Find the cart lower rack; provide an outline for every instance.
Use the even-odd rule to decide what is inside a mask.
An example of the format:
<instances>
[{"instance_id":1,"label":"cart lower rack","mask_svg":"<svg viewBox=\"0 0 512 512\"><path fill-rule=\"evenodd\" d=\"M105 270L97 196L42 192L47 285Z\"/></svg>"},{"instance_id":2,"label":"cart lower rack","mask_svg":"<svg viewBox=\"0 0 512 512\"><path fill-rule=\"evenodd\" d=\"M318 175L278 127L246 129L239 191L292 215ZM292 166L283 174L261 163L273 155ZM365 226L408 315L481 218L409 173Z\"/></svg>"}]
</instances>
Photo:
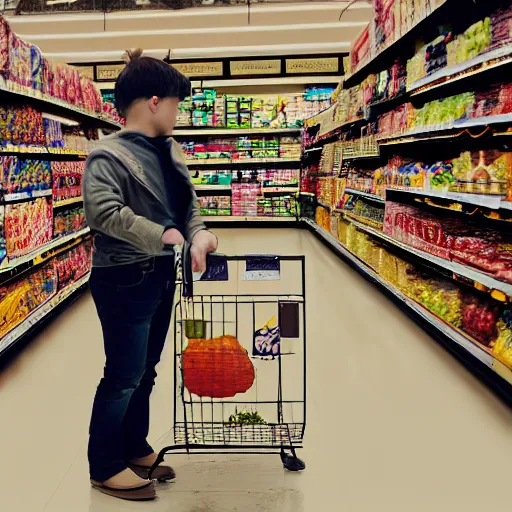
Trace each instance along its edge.
<instances>
[{"instance_id":1,"label":"cart lower rack","mask_svg":"<svg viewBox=\"0 0 512 512\"><path fill-rule=\"evenodd\" d=\"M162 449L153 468L162 462L167 452L252 454L257 453L279 453L284 467L291 471L305 470L305 464L297 457L296 450L302 447L306 421L306 349L305 258L301 256L230 256L212 255L208 261L208 269L199 282L193 282L189 261L178 257L178 289L181 297L175 307L174 327L175 355L174 445Z\"/></svg>"}]
</instances>

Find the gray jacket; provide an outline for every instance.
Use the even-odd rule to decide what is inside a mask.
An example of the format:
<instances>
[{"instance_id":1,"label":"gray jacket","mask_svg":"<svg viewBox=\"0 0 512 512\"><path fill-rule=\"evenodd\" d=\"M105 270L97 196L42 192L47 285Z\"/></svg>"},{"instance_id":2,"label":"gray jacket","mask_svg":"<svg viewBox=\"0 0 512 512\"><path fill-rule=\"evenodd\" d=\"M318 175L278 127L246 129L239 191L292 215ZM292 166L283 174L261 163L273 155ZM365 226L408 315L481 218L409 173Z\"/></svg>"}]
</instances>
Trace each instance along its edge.
<instances>
[{"instance_id":1,"label":"gray jacket","mask_svg":"<svg viewBox=\"0 0 512 512\"><path fill-rule=\"evenodd\" d=\"M83 185L84 206L87 223L95 234L95 249L93 259L93 266L102 267L127 264L146 260L152 256L172 254L172 248L164 247L161 238L165 230L176 226L175 213L166 193L166 182L162 173L158 155L143 134L126 130L104 139L96 146L87 159ZM181 147L175 140L171 138L171 162L190 188L191 200L186 213L185 238L190 242L198 231L206 229L200 217L200 211Z\"/></svg>"}]
</instances>

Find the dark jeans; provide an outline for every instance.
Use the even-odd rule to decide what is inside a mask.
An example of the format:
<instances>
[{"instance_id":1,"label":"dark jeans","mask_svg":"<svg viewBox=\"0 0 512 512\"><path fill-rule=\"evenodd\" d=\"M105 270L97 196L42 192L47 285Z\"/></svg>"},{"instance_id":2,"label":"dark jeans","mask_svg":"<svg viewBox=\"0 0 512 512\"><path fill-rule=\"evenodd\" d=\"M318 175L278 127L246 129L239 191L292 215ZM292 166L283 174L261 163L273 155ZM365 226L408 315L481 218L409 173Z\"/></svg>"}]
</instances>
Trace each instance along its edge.
<instances>
[{"instance_id":1,"label":"dark jeans","mask_svg":"<svg viewBox=\"0 0 512 512\"><path fill-rule=\"evenodd\" d=\"M91 479L102 482L126 469L126 461L150 455L153 450L146 440L149 429L149 401L156 376L155 367L159 362L169 328L172 311L175 285L174 257L164 256L151 259L142 263L104 268L94 268L91 277L91 290L102 326L106 359L104 374L96 392L91 421L88 453Z\"/></svg>"}]
</instances>

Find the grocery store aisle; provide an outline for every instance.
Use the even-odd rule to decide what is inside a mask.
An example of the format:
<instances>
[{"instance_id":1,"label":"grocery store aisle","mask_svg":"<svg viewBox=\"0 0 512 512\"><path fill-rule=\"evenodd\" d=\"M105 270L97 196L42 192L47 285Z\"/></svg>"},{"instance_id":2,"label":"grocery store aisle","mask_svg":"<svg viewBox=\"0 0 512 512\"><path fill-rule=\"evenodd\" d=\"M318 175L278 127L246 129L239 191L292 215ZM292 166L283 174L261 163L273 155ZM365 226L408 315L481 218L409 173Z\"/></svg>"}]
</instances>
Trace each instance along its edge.
<instances>
[{"instance_id":1,"label":"grocery store aisle","mask_svg":"<svg viewBox=\"0 0 512 512\"><path fill-rule=\"evenodd\" d=\"M384 297L328 251L310 233L292 230L238 230L218 230L221 251L227 254L261 253L306 254L307 263L308 335L308 430L302 454L309 467L303 474L284 473L276 456L221 457L177 456L169 458L180 474L176 483L160 487L160 498L156 502L141 504L118 501L89 489L85 454L90 406L102 365L100 330L89 295L82 298L29 345L0 375L0 454L0 509L11 512L96 512L148 510L182 512L223 512L246 511L312 512L318 510L395 512L504 510L510 506L510 476L512 469L512 414L504 405ZM159 446L169 441L168 432L172 423L172 344L168 344L153 401L152 439Z\"/></svg>"}]
</instances>

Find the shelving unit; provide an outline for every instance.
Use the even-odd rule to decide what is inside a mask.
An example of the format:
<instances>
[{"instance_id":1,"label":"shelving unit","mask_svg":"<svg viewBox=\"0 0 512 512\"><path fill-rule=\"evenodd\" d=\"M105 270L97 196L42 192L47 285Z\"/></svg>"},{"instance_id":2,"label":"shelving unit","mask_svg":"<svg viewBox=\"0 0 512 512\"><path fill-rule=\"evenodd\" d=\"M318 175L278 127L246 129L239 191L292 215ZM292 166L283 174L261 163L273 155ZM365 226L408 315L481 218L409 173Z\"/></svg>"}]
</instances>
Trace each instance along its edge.
<instances>
[{"instance_id":1,"label":"shelving unit","mask_svg":"<svg viewBox=\"0 0 512 512\"><path fill-rule=\"evenodd\" d=\"M512 402L512 326L506 322L512 312L512 273L508 273L507 246L512 218L512 157L506 137L512 134L512 113L501 107L487 109L485 101L494 106L508 84L492 89L492 97L485 91L495 80L503 82L512 60L512 36L497 48L489 44L489 49L456 65L447 65L414 82L397 94L398 87L389 85L396 95L368 104L362 116L334 123L339 107L343 116L355 112L371 93L350 89L361 84L366 78L391 68L398 57L411 57L424 44L442 33L439 26L452 22L457 36L495 9L499 2L477 2L468 6L458 19L453 19L455 0L446 0L408 32L344 79L340 93L361 94L363 102L350 109L343 103L334 106L330 118L318 116L306 121L301 198L306 191L321 194L312 205L317 210L301 221L347 262L392 298L394 302L452 350L470 366L480 365L478 371ZM376 138L379 155L368 159L343 158L332 165L324 152L361 137L363 133ZM465 92L470 87L475 89L473 109L453 121L439 122L441 107L432 114L432 103L422 111L422 105ZM481 325L473 323L471 304L477 311L489 311L489 334L482 334ZM412 120L438 122L391 135L403 118L413 127ZM412 269L415 277L395 276L384 264L388 257L400 269ZM448 324L446 310L439 310L445 300L453 300L453 312L462 315ZM479 178L473 182L460 173L469 165ZM385 190L385 197L357 190L360 185L363 190ZM470 253L479 243L488 247L488 252ZM453 157L453 176L444 183L442 173L451 173L451 164ZM332 199L325 200L328 183L332 183ZM343 190L341 200L335 190L341 186ZM395 225L394 211L401 216ZM416 297L423 289L426 296ZM385 224L376 221L381 215ZM508 331L509 341L503 341Z\"/></svg>"},{"instance_id":2,"label":"shelving unit","mask_svg":"<svg viewBox=\"0 0 512 512\"><path fill-rule=\"evenodd\" d=\"M9 279L20 274L26 270L40 264L69 249L83 242L85 236L90 233L90 228L87 227L77 232L57 238L46 244L39 247L34 251L24 256L16 258L11 261L5 258L0 269L0 284Z\"/></svg>"},{"instance_id":3,"label":"shelving unit","mask_svg":"<svg viewBox=\"0 0 512 512\"><path fill-rule=\"evenodd\" d=\"M173 133L173 137L178 139L182 137L218 136L223 135L233 136L248 135L272 135L279 134L298 135L302 132L300 128L249 128L245 129L241 128L240 129L218 128L176 128Z\"/></svg>"},{"instance_id":4,"label":"shelving unit","mask_svg":"<svg viewBox=\"0 0 512 512\"><path fill-rule=\"evenodd\" d=\"M30 66L26 65L27 52L14 52L7 48L10 57L2 70L0 81L0 101L3 107L4 124L2 128L0 155L2 167L2 180L0 198L0 313L3 319L0 328L0 355L4 353L25 336L36 329L86 287L90 273L92 244L90 229L86 227L81 197L76 197L80 192L85 159L90 141L99 138L99 129L110 132L122 127L103 111L100 94L88 79L80 76L76 70L65 70L62 66L57 69L41 55L39 49L21 41L11 32L6 44L17 41L31 56ZM55 83L42 72L44 66L50 76L55 75ZM9 31L4 18L0 18L5 33ZM57 87L56 82L62 87L67 84L66 90Z\"/></svg>"},{"instance_id":5,"label":"shelving unit","mask_svg":"<svg viewBox=\"0 0 512 512\"><path fill-rule=\"evenodd\" d=\"M122 126L99 114L93 113L53 97L47 96L37 91L26 88L15 87L5 80L0 80L0 102L13 104L18 103L29 103L39 110L52 114L73 119L85 125L108 130L119 130Z\"/></svg>"},{"instance_id":6,"label":"shelving unit","mask_svg":"<svg viewBox=\"0 0 512 512\"><path fill-rule=\"evenodd\" d=\"M367 199L381 203L385 203L385 199L380 196L374 194L368 193L354 189L349 188L345 188L345 193L350 194L356 195L367 198Z\"/></svg>"},{"instance_id":7,"label":"shelving unit","mask_svg":"<svg viewBox=\"0 0 512 512\"><path fill-rule=\"evenodd\" d=\"M254 159L250 160L226 161L213 161L211 162L207 160L198 162L187 160L187 166L191 169L220 169L224 170L243 169L251 169L256 167L260 168L281 169L300 167L301 163L301 160L283 159Z\"/></svg>"},{"instance_id":8,"label":"shelving unit","mask_svg":"<svg viewBox=\"0 0 512 512\"><path fill-rule=\"evenodd\" d=\"M461 360L472 370L476 372L493 386L506 401L511 402L512 370L504 365L484 348L462 332L445 323L421 305L411 299L392 286L375 271L352 253L332 235L309 219L302 219L300 224L312 232L330 248L364 277L383 291L393 300L398 307L408 314ZM483 366L475 365L475 361ZM463 348L458 352L457 347Z\"/></svg>"},{"instance_id":9,"label":"shelving unit","mask_svg":"<svg viewBox=\"0 0 512 512\"><path fill-rule=\"evenodd\" d=\"M78 203L82 203L84 198L80 197L76 197L74 198L70 198L65 200L57 201L54 204L54 208L58 208Z\"/></svg>"},{"instance_id":10,"label":"shelving unit","mask_svg":"<svg viewBox=\"0 0 512 512\"><path fill-rule=\"evenodd\" d=\"M0 356L8 350L15 343L36 328L61 306L65 304L72 296L84 289L89 281L90 274L86 274L75 282L57 293L56 295L44 303L36 309L18 325L14 327L11 331L0 340Z\"/></svg>"}]
</instances>

